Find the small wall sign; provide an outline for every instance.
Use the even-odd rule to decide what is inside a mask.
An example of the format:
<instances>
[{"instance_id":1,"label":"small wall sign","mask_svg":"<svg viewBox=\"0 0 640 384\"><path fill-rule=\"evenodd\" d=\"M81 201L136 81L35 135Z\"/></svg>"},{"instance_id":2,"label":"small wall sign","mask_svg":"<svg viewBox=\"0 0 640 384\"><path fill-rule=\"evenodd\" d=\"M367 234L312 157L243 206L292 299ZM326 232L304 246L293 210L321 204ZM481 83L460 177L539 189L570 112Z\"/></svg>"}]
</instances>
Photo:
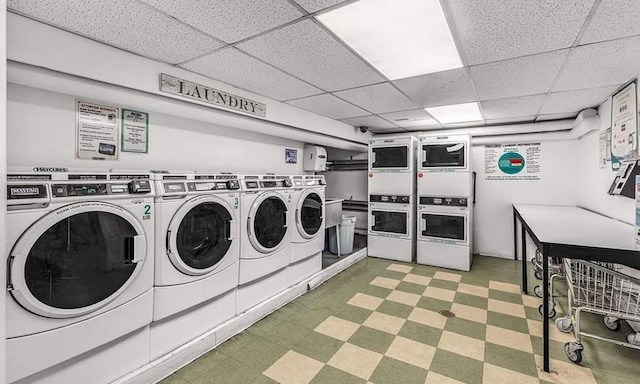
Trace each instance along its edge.
<instances>
[{"instance_id":1,"label":"small wall sign","mask_svg":"<svg viewBox=\"0 0 640 384\"><path fill-rule=\"evenodd\" d=\"M126 152L148 153L149 116L149 114L144 112L135 111L123 108L122 111L121 126L121 151Z\"/></svg>"},{"instance_id":2,"label":"small wall sign","mask_svg":"<svg viewBox=\"0 0 640 384\"><path fill-rule=\"evenodd\" d=\"M91 102L76 101L76 157L79 158L101 160L118 160L119 107L103 105Z\"/></svg>"},{"instance_id":3,"label":"small wall sign","mask_svg":"<svg viewBox=\"0 0 640 384\"><path fill-rule=\"evenodd\" d=\"M285 151L285 163L292 164L297 164L297 154L298 150L296 149L290 149L286 148Z\"/></svg>"}]
</instances>

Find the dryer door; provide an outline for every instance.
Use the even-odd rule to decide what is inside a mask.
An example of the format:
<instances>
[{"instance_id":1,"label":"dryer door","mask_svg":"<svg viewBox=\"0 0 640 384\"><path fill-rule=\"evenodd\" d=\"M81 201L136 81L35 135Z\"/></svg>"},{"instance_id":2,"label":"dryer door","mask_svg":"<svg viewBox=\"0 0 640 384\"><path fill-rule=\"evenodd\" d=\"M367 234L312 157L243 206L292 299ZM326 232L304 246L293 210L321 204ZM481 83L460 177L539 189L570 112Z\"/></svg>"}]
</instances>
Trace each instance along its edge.
<instances>
[{"instance_id":1,"label":"dryer door","mask_svg":"<svg viewBox=\"0 0 640 384\"><path fill-rule=\"evenodd\" d=\"M183 204L171 220L166 236L167 242L167 253L173 265L180 271L189 275L203 275L214 270L224 258L236 236L235 231L233 209L224 199L214 195L197 196Z\"/></svg>"},{"instance_id":2,"label":"dryer door","mask_svg":"<svg viewBox=\"0 0 640 384\"><path fill-rule=\"evenodd\" d=\"M288 209L283 196L275 192L266 192L256 198L250 210L247 224L248 236L251 243L255 249L262 253L270 253L274 252L282 246L283 241L288 229L287 221Z\"/></svg>"},{"instance_id":3,"label":"dryer door","mask_svg":"<svg viewBox=\"0 0 640 384\"><path fill-rule=\"evenodd\" d=\"M67 318L85 315L105 306L123 292L140 271L147 252L146 238L142 227L136 218L124 208L104 202L84 202L69 205L48 213L26 230L13 247L9 260L9 288L12 295L24 308L39 315L55 318Z\"/></svg>"},{"instance_id":4,"label":"dryer door","mask_svg":"<svg viewBox=\"0 0 640 384\"><path fill-rule=\"evenodd\" d=\"M312 190L307 190L301 194L296 211L296 225L301 236L307 239L310 239L316 236L323 229L324 205L322 197L316 192Z\"/></svg>"}]
</instances>

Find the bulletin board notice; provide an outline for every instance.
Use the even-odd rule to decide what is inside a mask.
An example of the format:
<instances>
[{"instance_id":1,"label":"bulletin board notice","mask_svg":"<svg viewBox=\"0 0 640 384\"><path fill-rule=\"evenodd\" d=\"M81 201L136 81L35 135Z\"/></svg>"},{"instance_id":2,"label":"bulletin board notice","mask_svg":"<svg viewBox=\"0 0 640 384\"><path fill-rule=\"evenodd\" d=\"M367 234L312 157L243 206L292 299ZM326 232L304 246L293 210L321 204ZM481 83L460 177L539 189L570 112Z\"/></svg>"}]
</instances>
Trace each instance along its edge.
<instances>
[{"instance_id":1,"label":"bulletin board notice","mask_svg":"<svg viewBox=\"0 0 640 384\"><path fill-rule=\"evenodd\" d=\"M637 127L637 98L636 83L632 82L613 95L612 99L611 124L612 131L611 144L611 150L612 160L623 161L636 159L638 152L638 145L637 140L638 136Z\"/></svg>"},{"instance_id":2,"label":"bulletin board notice","mask_svg":"<svg viewBox=\"0 0 640 384\"><path fill-rule=\"evenodd\" d=\"M542 152L540 143L516 143L514 144L507 144L485 145L484 148L485 172L485 180L490 181L535 181L540 180L541 167L540 162Z\"/></svg>"},{"instance_id":3,"label":"bulletin board notice","mask_svg":"<svg viewBox=\"0 0 640 384\"><path fill-rule=\"evenodd\" d=\"M118 156L118 152L119 108L83 101L77 101L76 120L77 132L76 143L76 154L77 158L104 160L117 160Z\"/></svg>"},{"instance_id":4,"label":"bulletin board notice","mask_svg":"<svg viewBox=\"0 0 640 384\"><path fill-rule=\"evenodd\" d=\"M148 153L149 118L149 114L144 112L135 111L123 108L121 119L122 125L121 136L121 150L125 152Z\"/></svg>"}]
</instances>

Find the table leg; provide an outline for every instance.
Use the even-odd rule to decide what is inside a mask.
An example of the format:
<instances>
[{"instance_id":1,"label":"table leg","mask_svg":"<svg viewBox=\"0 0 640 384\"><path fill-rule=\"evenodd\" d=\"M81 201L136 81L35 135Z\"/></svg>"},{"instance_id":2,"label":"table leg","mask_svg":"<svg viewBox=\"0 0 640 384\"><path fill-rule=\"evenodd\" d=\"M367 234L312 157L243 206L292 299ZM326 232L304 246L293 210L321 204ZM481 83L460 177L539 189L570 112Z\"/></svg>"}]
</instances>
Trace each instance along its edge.
<instances>
[{"instance_id":1,"label":"table leg","mask_svg":"<svg viewBox=\"0 0 640 384\"><path fill-rule=\"evenodd\" d=\"M526 244L527 244L526 239L526 232L525 227L520 220L521 230L520 241L521 241L522 275L522 291L524 294L528 294L528 276Z\"/></svg>"},{"instance_id":2,"label":"table leg","mask_svg":"<svg viewBox=\"0 0 640 384\"><path fill-rule=\"evenodd\" d=\"M543 288L543 368L545 372L550 372L549 361L549 313L549 294L550 296L549 286L548 259L546 249L543 248L542 256L543 262L543 272L542 270L543 278L542 282Z\"/></svg>"},{"instance_id":3,"label":"table leg","mask_svg":"<svg viewBox=\"0 0 640 384\"><path fill-rule=\"evenodd\" d=\"M336 227L336 236L337 242L338 258L342 257L341 256L341 243L340 236L341 228L341 224L337 224Z\"/></svg>"}]
</instances>

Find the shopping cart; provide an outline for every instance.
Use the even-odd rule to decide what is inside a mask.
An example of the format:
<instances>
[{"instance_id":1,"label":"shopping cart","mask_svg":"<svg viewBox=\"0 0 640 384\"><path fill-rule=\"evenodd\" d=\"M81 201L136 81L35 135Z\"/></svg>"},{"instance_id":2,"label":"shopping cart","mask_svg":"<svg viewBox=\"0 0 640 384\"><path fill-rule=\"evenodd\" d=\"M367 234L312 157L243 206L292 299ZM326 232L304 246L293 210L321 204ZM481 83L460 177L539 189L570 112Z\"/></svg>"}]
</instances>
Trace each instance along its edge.
<instances>
[{"instance_id":1,"label":"shopping cart","mask_svg":"<svg viewBox=\"0 0 640 384\"><path fill-rule=\"evenodd\" d=\"M550 319L556 315L554 295L553 294L554 280L556 279L565 277L563 259L558 257L549 257L548 260L549 286L549 312L547 315ZM542 280L543 276L543 265L542 253L538 250L536 250L535 256L531 261L533 265L535 277L539 280ZM534 287L534 294L538 297L543 298L543 291L542 286L538 285ZM541 315L544 315L543 305L540 305L538 309Z\"/></svg>"},{"instance_id":2,"label":"shopping cart","mask_svg":"<svg viewBox=\"0 0 640 384\"><path fill-rule=\"evenodd\" d=\"M584 348L581 341L582 337L589 337L640 350L640 343L635 342L636 334L628 335L627 342L611 339L580 331L581 311L603 315L604 325L611 330L616 331L620 329L620 320L640 321L640 278L629 275L637 273L637 271L612 263L595 263L581 260L565 259L564 263L565 267L567 283L569 287L568 293L569 315L556 319L556 326L560 331L568 333L573 330L576 338L576 342L567 342L564 347L567 356L573 363L579 363L582 359L582 352Z\"/></svg>"}]
</instances>

